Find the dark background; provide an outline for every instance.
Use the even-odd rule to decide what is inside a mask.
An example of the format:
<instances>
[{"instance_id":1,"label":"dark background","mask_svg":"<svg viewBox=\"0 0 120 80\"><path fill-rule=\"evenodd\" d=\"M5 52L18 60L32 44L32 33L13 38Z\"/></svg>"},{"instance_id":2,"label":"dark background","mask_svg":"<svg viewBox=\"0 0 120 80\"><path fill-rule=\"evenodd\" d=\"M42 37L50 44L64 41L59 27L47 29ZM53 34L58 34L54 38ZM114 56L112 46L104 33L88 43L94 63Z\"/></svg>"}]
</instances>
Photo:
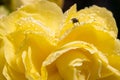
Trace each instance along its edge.
<instances>
[{"instance_id":1,"label":"dark background","mask_svg":"<svg viewBox=\"0 0 120 80\"><path fill-rule=\"evenodd\" d=\"M71 7L69 6L71 6L76 3L77 3L77 9L79 10L85 8L83 7L88 7L93 5L97 5L102 7L106 7L108 10L112 11L114 17L116 21L117 25L119 31L117 32L119 32L118 37L120 40L120 0L64 0L63 12L64 11L65 11Z\"/></svg>"}]
</instances>

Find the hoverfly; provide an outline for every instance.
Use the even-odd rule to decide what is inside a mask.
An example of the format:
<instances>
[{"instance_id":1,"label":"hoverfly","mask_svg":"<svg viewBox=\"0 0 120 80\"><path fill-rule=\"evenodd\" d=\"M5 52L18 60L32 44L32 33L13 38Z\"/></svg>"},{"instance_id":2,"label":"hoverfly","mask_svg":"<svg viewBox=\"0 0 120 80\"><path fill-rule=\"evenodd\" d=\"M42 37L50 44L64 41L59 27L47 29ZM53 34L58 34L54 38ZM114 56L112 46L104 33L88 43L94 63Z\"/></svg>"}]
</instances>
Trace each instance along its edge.
<instances>
[{"instance_id":1,"label":"hoverfly","mask_svg":"<svg viewBox=\"0 0 120 80\"><path fill-rule=\"evenodd\" d=\"M76 18L72 18L71 20L74 26L79 26L79 20Z\"/></svg>"}]
</instances>

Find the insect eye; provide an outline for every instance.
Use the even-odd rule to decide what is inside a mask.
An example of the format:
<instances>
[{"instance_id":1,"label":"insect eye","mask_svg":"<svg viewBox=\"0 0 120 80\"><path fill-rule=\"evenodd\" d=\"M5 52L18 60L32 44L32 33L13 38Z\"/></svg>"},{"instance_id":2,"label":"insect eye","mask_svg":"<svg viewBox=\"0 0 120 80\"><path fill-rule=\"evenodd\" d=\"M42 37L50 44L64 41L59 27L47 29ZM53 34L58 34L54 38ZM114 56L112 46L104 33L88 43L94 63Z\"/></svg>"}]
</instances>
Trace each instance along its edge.
<instances>
[{"instance_id":1,"label":"insect eye","mask_svg":"<svg viewBox=\"0 0 120 80\"><path fill-rule=\"evenodd\" d=\"M80 21L76 18L72 18L71 20L73 24L76 23L78 23Z\"/></svg>"}]
</instances>

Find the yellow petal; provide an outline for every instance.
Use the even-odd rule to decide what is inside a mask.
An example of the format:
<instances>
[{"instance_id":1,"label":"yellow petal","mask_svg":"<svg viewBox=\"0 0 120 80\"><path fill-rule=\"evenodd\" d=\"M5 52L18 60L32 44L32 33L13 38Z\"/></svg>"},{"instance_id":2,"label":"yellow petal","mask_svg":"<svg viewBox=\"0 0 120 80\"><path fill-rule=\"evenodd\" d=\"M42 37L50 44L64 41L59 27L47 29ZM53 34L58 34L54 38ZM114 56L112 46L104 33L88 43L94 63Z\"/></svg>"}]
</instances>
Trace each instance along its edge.
<instances>
[{"instance_id":1,"label":"yellow petal","mask_svg":"<svg viewBox=\"0 0 120 80\"><path fill-rule=\"evenodd\" d=\"M63 39L63 43L65 43L76 40L80 40L88 42L93 44L100 50L104 53L106 54L107 52L107 54L106 58L107 56L109 63L110 61L110 65L115 66L113 67L117 69L116 74L117 76L117 70L119 73L119 65L120 67L119 63L116 63L120 58L119 54L120 52L119 53L120 49L118 45L117 48L115 45L119 43L116 43L117 32L118 32L117 29L115 21L111 13L112 12L107 11L106 9L97 7L98 6L92 6L94 7L84 9L79 11L79 12L73 15L72 13L71 17L72 15L74 17L68 20L69 24L70 25L64 25L63 30L60 30L62 31L60 32L65 34L61 35L60 41L61 40ZM103 74L100 75L106 76L107 75L105 74L111 72L107 70L107 72L106 71L102 71ZM75 19L79 21L75 23L71 22L70 22L73 18ZM87 27L83 29L83 27L86 27L84 26L89 26ZM68 19L70 15L69 15L68 13ZM91 29L89 28L93 27L93 29ZM116 57L116 58L114 61L113 59ZM75 33L74 35L74 31L75 29ZM71 9L72 10L73 6ZM93 35L92 33L93 31ZM109 73L108 75L110 75ZM60 44L61 46L61 43Z\"/></svg>"},{"instance_id":2,"label":"yellow petal","mask_svg":"<svg viewBox=\"0 0 120 80\"><path fill-rule=\"evenodd\" d=\"M64 34L68 32L67 31L73 27L73 23L72 23L71 19L75 17L73 16L75 16L77 11L76 6L76 4L72 6L69 10L64 13L64 17L63 22L64 20L63 25L62 24L59 28L60 32L58 30L58 38L62 36L63 38L64 36Z\"/></svg>"},{"instance_id":3,"label":"yellow petal","mask_svg":"<svg viewBox=\"0 0 120 80\"><path fill-rule=\"evenodd\" d=\"M76 10L77 7L75 3L71 8L64 13L65 21L65 23L69 22L70 19L74 18L74 17L77 12L77 8Z\"/></svg>"},{"instance_id":4,"label":"yellow petal","mask_svg":"<svg viewBox=\"0 0 120 80\"><path fill-rule=\"evenodd\" d=\"M92 27L91 24L87 24L83 26L81 26L71 30L72 32L66 36L64 40L63 38L63 42L59 44L61 45L62 43L66 44L65 43L77 40L80 40L88 42L95 45L95 46L105 54L106 54L107 59L108 57L108 62L110 62L109 64L113 66L114 68L118 69L118 70L116 71L113 70L113 72L115 72L115 74L119 76L119 74L117 72L119 72L119 68L118 68L119 66L119 64L115 62L118 60L120 59L120 58L116 49L115 43L116 45L116 39L115 39L108 33L100 30L96 30L96 28ZM110 72L110 74L107 74L110 75L111 75L111 71L112 69L106 68L109 70L100 72L102 73L101 75L102 77L107 75L106 73L109 73ZM114 59L109 57L114 55L116 55L116 59L118 59L114 61L115 60L111 60ZM115 65L116 64L118 65Z\"/></svg>"},{"instance_id":5,"label":"yellow petal","mask_svg":"<svg viewBox=\"0 0 120 80\"><path fill-rule=\"evenodd\" d=\"M4 38L4 51L5 59L8 65L16 71L21 73L25 72L24 71L23 63L21 61L21 57L19 53L17 55L14 47L14 45L6 38Z\"/></svg>"},{"instance_id":6,"label":"yellow petal","mask_svg":"<svg viewBox=\"0 0 120 80\"><path fill-rule=\"evenodd\" d=\"M10 8L12 11L16 10L22 6L23 5L29 4L32 3L40 1L38 0L11 0L9 4ZM64 3L64 0L47 0L55 3L62 8ZM8 6L8 5L7 4L7 6Z\"/></svg>"},{"instance_id":7,"label":"yellow petal","mask_svg":"<svg viewBox=\"0 0 120 80\"><path fill-rule=\"evenodd\" d=\"M32 3L27 5L25 5L16 11L12 13L8 16L2 19L0 24L2 27L4 31L4 33L9 33L15 31L19 24L20 26L20 24L23 25L22 22L21 22L17 20L21 20L21 19L25 21L25 20L29 20L29 21L31 20L35 25L35 23L45 29L47 29L48 35L49 33L54 37L55 37L55 33L58 31L58 27L61 25L63 17L63 13L61 9L54 3L44 0L40 0L42 1ZM29 19L27 18L28 16L29 18ZM9 30L8 28L9 25ZM44 6L44 10L43 8ZM34 19L36 20L33 20Z\"/></svg>"},{"instance_id":8,"label":"yellow petal","mask_svg":"<svg viewBox=\"0 0 120 80\"><path fill-rule=\"evenodd\" d=\"M114 38L118 37L117 36L117 28L114 20L111 13L105 9L104 8L100 8L96 6L95 6L81 10L77 12L76 11L75 6L76 5L72 6L68 12L65 13L68 13L66 17L66 21L63 26L60 30L59 38L60 42L59 44L61 45L62 44L66 44L64 43L76 40L80 40L88 42L93 44L100 50L105 53L115 53L115 50L114 52L116 42ZM75 20L79 21L74 23L72 19L77 19ZM111 22L111 20L114 27L108 24ZM103 18L105 17L103 16L105 14L105 12L107 17ZM102 14L97 13L99 12L102 11ZM72 13L74 14L70 14L70 12ZM108 19L109 18L111 19Z\"/></svg>"},{"instance_id":9,"label":"yellow petal","mask_svg":"<svg viewBox=\"0 0 120 80\"><path fill-rule=\"evenodd\" d=\"M62 7L63 6L64 0L48 0L55 3L59 6ZM20 1L24 4L27 4L35 2L38 2L40 0L22 0Z\"/></svg>"},{"instance_id":10,"label":"yellow petal","mask_svg":"<svg viewBox=\"0 0 120 80\"><path fill-rule=\"evenodd\" d=\"M54 50L54 46L49 43L48 39L47 39L44 37L42 36L44 35L32 34L30 35L29 36L28 45L31 46L32 52L31 54L33 63L36 67L38 71L39 70L40 72L40 68L42 64L42 63L47 56L49 55L52 50ZM47 47L47 51L46 49ZM39 60L39 64L38 62Z\"/></svg>"},{"instance_id":11,"label":"yellow petal","mask_svg":"<svg viewBox=\"0 0 120 80\"><path fill-rule=\"evenodd\" d=\"M64 3L64 0L48 0L54 2L59 6L62 8Z\"/></svg>"},{"instance_id":12,"label":"yellow petal","mask_svg":"<svg viewBox=\"0 0 120 80\"><path fill-rule=\"evenodd\" d=\"M110 34L113 34L116 38L118 33L118 32L115 20L113 17L112 13L110 11L103 7L103 8L96 6L91 6L93 7L83 9L83 10L78 11L77 15L79 16L79 19L81 23L82 21L86 23L88 22L88 24L90 20L90 23L94 23L92 24L96 26L96 28L106 30L110 32L112 33ZM84 16L81 15L82 13L83 15Z\"/></svg>"},{"instance_id":13,"label":"yellow petal","mask_svg":"<svg viewBox=\"0 0 120 80\"><path fill-rule=\"evenodd\" d=\"M76 27L69 30L69 33L66 34L68 35L64 34L64 38L61 40L59 44L62 45L60 44L64 44L68 42L75 41L77 40L78 42L79 40L84 41L90 43L94 45L101 51L105 53L114 53L115 44L115 40L110 34L105 31L100 30L96 30L96 28L94 28L91 24L87 24L85 25Z\"/></svg>"},{"instance_id":14,"label":"yellow petal","mask_svg":"<svg viewBox=\"0 0 120 80\"><path fill-rule=\"evenodd\" d=\"M101 72L102 64L104 67L111 66L108 63L107 58L102 54L92 45L88 43L80 41L75 41L77 42L72 42L67 44L59 49L55 52L54 52L48 56L46 60L43 62L42 69L42 74L41 72L42 78L43 80L47 80L47 77L49 80L49 77L55 75L53 74L54 72L60 76L58 77L60 77L66 80L72 80L76 79L77 80L81 79L86 80L88 77L91 80L96 79L101 76ZM85 68L81 68L79 67L86 63L86 61L88 62L85 70L84 69ZM84 72L80 74L79 70L76 69L79 68L84 70L82 71ZM72 66L69 65L72 64ZM86 70L87 68L87 71L84 71ZM117 72L114 73L117 74ZM109 73L111 73L110 71ZM79 72L79 76L78 74Z\"/></svg>"},{"instance_id":15,"label":"yellow petal","mask_svg":"<svg viewBox=\"0 0 120 80\"><path fill-rule=\"evenodd\" d=\"M120 80L120 78L115 76L116 75L112 75L104 78L97 79L100 80Z\"/></svg>"},{"instance_id":16,"label":"yellow petal","mask_svg":"<svg viewBox=\"0 0 120 80\"><path fill-rule=\"evenodd\" d=\"M115 50L115 54L112 54L107 56L110 64L111 65L120 71L120 63L117 62L120 60L120 40L118 39L116 39L116 46L114 52Z\"/></svg>"},{"instance_id":17,"label":"yellow petal","mask_svg":"<svg viewBox=\"0 0 120 80\"><path fill-rule=\"evenodd\" d=\"M27 80L24 75L25 74L22 74L18 72L13 69L8 65L6 64L3 70L3 73L7 80L22 80L20 79L25 80Z\"/></svg>"},{"instance_id":18,"label":"yellow petal","mask_svg":"<svg viewBox=\"0 0 120 80\"><path fill-rule=\"evenodd\" d=\"M2 24L4 29L2 29L6 32L5 35L7 35L7 39L6 36L4 40L5 46L4 45L5 54L5 58L9 66L15 69L15 71L19 72L20 73L24 73L24 66L22 60L22 51L28 47L29 46L31 46L32 50L33 53L31 53L32 57L32 61L35 66L35 67L40 73L40 68L42 63L45 58L53 48L53 44L55 44L51 42L55 40L49 37L51 36L47 34L51 33L52 32L47 31L46 27L40 22L40 18L37 18L38 15L37 16L32 14L33 13L29 13L29 9L27 14L27 11L24 6L20 11L17 11L13 13L4 19L7 20L3 23ZM11 25L9 26L13 29L8 32L7 31L7 25ZM43 13L41 11L38 10L34 13L37 14L39 14L41 12L42 15ZM51 3L45 1L42 2L46 4L46 5ZM52 3L51 5L52 9L56 5ZM30 4L34 6L37 4L37 3L35 4ZM50 50L46 50L47 47ZM43 3L42 7L44 5ZM50 12L51 14L53 13L51 12ZM39 15L40 16L42 17L43 16ZM12 20L9 19L12 18ZM30 16L31 14L31 18ZM38 62L39 60L39 64ZM59 13L59 10L58 11Z\"/></svg>"},{"instance_id":19,"label":"yellow petal","mask_svg":"<svg viewBox=\"0 0 120 80\"><path fill-rule=\"evenodd\" d=\"M30 4L25 6L20 9L20 11L23 11L30 14L30 15L36 17L34 18L38 18L36 19L40 21L39 22L47 28L50 29L51 32L53 32L53 34L57 32L58 30L58 28L62 22L63 16L62 10L54 3L42 0L43 1L37 2L33 3L35 4Z\"/></svg>"},{"instance_id":20,"label":"yellow petal","mask_svg":"<svg viewBox=\"0 0 120 80\"><path fill-rule=\"evenodd\" d=\"M4 17L5 18L0 19L0 30L3 35L6 35L15 31L16 29L17 28L15 23L22 17L26 16L24 15L23 14L23 13L19 11L15 12L14 12L8 16Z\"/></svg>"},{"instance_id":21,"label":"yellow petal","mask_svg":"<svg viewBox=\"0 0 120 80\"><path fill-rule=\"evenodd\" d=\"M40 76L39 72L37 71L33 63L32 64L31 55L32 51L31 53L31 49L30 46L27 52L25 50L22 55L23 61L25 68L25 72L26 78L30 80L30 79L35 80L40 80L41 79Z\"/></svg>"},{"instance_id":22,"label":"yellow petal","mask_svg":"<svg viewBox=\"0 0 120 80\"><path fill-rule=\"evenodd\" d=\"M68 26L70 26L69 29L71 28L71 26L75 27L76 26L77 27L77 26L80 26L85 24L90 24L95 27L94 27L99 30L108 31L108 33L110 33L112 36L117 37L117 33L118 33L117 26L116 26L116 23L114 19L112 13L104 8L101 8L97 6L93 6L89 8L86 8L77 12L74 12L75 9L72 8L76 8L74 6L71 7L70 10L67 11L68 13L67 16L65 16L66 20L68 21L64 23L65 25L64 24L63 31L64 31L64 29L67 29ZM75 25L76 23L73 23L73 21L72 20L73 18L76 18L79 21L77 22L78 25L77 26ZM74 12L73 14L69 14L69 11L71 12ZM72 23L73 25L71 25L71 26L69 24L71 24ZM66 23L69 23L69 24L66 24Z\"/></svg>"},{"instance_id":23,"label":"yellow petal","mask_svg":"<svg viewBox=\"0 0 120 80\"><path fill-rule=\"evenodd\" d=\"M3 68L5 64L4 52L3 47L3 43L2 36L0 36L0 80L5 80L5 76L4 78L2 71L3 71Z\"/></svg>"},{"instance_id":24,"label":"yellow petal","mask_svg":"<svg viewBox=\"0 0 120 80\"><path fill-rule=\"evenodd\" d=\"M51 51L54 49L54 44L53 46L50 42L50 40L48 40L48 37L44 36L43 33L39 32L41 33L38 32L38 33L31 29L31 32L29 29L28 32L26 28L25 32L23 28L23 31L17 31L9 35L8 36L5 42L6 46L5 44L5 49L7 50L8 49L10 50L8 51L6 51L5 55L6 55L6 60L8 61L9 65L12 65L10 66L15 67L15 65L19 68L18 71L22 72L20 71L24 72L24 69L21 56L22 56L22 52L28 48L28 46L31 46L32 51L31 56L32 54L32 59L35 66L36 68L37 66L37 70L41 70L39 69L42 63L42 62L49 53ZM10 49L11 49L12 49L11 52ZM45 49L48 48L47 50ZM39 60L39 64L38 62ZM16 67L15 69L17 69Z\"/></svg>"},{"instance_id":25,"label":"yellow petal","mask_svg":"<svg viewBox=\"0 0 120 80\"><path fill-rule=\"evenodd\" d=\"M20 32L19 30L17 33L17 31L13 33L8 35L7 38L4 39L5 44L4 48L5 52L5 57L7 61L7 62L10 66L11 67L15 69L15 71L19 72L20 73L24 73L26 69L24 69L24 65L28 68L30 66L27 66L28 62L26 62L26 60L28 56L27 54L25 59L24 61L24 64L23 66L22 57L22 52L26 49L27 49L28 46L31 46L32 50L32 51L33 52L28 54L31 55L31 59L32 63L36 66L34 66L37 71L40 72L40 68L42 63L45 58L49 53L49 52L53 50L54 46L50 44L52 43L48 42L50 41L46 39L48 37L44 38L46 37L44 36L40 33L36 33L33 31L32 33L32 28L31 31L26 32L28 33L23 33L25 32L24 30ZM26 71L29 72L30 68L29 70ZM45 49L48 48L47 50ZM39 64L38 62L39 60ZM31 74L30 76L32 76Z\"/></svg>"},{"instance_id":26,"label":"yellow petal","mask_svg":"<svg viewBox=\"0 0 120 80\"><path fill-rule=\"evenodd\" d=\"M119 73L120 69L120 63L117 62L120 60L120 54L119 56L120 52L120 47L119 49L120 45L120 41L118 39L114 40L117 42L115 42L116 46L114 50L114 54L110 54L106 56L108 60L110 65L114 67L114 68L118 70ZM108 79L106 78L110 79L111 78L112 79L115 78L116 75L119 79L119 74L117 75L118 74L114 75L111 75L111 76L107 74L106 73L106 69L107 71L106 67L105 70L104 68L101 75L103 75L103 78ZM118 72L112 69L110 70L112 70L116 72ZM116 80L120 80L118 79L116 78ZM105 73L105 74L104 75L104 73ZM113 77L114 78L112 78L112 77Z\"/></svg>"}]
</instances>

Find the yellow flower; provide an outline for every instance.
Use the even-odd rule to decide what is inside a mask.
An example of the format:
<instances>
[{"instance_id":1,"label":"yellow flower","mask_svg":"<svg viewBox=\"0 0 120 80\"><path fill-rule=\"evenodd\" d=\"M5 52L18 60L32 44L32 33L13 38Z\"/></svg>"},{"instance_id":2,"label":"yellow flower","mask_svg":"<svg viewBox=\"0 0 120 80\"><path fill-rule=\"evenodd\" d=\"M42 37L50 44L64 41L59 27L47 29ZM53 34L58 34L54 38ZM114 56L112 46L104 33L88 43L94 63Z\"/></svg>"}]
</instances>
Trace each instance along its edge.
<instances>
[{"instance_id":1,"label":"yellow flower","mask_svg":"<svg viewBox=\"0 0 120 80\"><path fill-rule=\"evenodd\" d=\"M62 10L55 4L51 2L45 0L41 0L41 1L29 4L24 6L16 11L12 13L8 16L0 19L0 64L0 80L57 80L120 80L120 63L117 62L120 61L120 40L116 38L118 33L115 21L112 15L112 13L104 8L101 8L97 6L93 6L79 11L76 10L76 5L74 5L67 11L63 14Z\"/></svg>"}]
</instances>

